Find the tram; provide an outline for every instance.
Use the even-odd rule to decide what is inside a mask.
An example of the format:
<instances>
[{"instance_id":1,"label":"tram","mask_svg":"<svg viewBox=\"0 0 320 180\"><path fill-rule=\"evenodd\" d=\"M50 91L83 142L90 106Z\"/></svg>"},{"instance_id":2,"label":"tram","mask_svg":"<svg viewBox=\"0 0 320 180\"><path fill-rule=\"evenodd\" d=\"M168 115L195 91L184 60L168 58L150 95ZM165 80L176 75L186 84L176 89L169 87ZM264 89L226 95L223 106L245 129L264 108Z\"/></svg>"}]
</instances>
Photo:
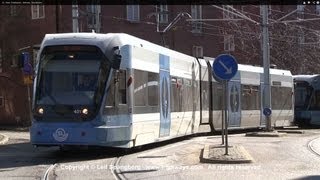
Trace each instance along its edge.
<instances>
[{"instance_id":1,"label":"tram","mask_svg":"<svg viewBox=\"0 0 320 180\"><path fill-rule=\"evenodd\" d=\"M111 33L107 34L89 33L66 33L64 34L47 34L43 40L38 54L33 96L33 118L30 130L31 144L38 146L67 146L71 145L90 146L103 146L129 148L208 130L209 131L221 130L221 119L223 115L223 94L228 92L229 129L265 127L265 120L262 114L263 68L246 65L239 65L239 70L234 78L230 80L228 90L224 91L221 84L213 79L211 67L214 59L207 57L201 59L186 55L124 33ZM290 71L275 69L271 69L270 74L272 85L273 108L272 121L273 126L289 126L293 120L293 79Z\"/></svg>"},{"instance_id":2,"label":"tram","mask_svg":"<svg viewBox=\"0 0 320 180\"><path fill-rule=\"evenodd\" d=\"M320 75L316 74L317 75L297 75L293 76L294 78L295 103L294 106L295 106L294 123L300 126L316 125L320 125L320 118L319 120L320 114Z\"/></svg>"}]
</instances>

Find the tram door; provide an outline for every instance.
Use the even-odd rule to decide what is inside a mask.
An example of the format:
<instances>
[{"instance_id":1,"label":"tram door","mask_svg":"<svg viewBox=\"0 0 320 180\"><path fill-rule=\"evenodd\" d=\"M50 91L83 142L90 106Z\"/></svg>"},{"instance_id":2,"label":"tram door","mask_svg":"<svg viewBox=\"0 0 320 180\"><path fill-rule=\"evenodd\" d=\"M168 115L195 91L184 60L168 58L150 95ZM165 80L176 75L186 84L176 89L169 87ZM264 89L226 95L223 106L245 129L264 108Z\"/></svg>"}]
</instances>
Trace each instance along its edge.
<instances>
[{"instance_id":1,"label":"tram door","mask_svg":"<svg viewBox=\"0 0 320 180\"><path fill-rule=\"evenodd\" d=\"M159 76L160 80L160 84L159 88L160 88L159 92L160 100L160 137L169 136L170 132L171 121L170 94L170 83L171 85L170 78L169 62L169 58L168 56L160 55L160 72L159 70L160 75Z\"/></svg>"},{"instance_id":2,"label":"tram door","mask_svg":"<svg viewBox=\"0 0 320 180\"><path fill-rule=\"evenodd\" d=\"M229 127L240 127L241 120L240 103L240 81L230 81L228 84L228 97L229 105L228 109L229 117Z\"/></svg>"}]
</instances>

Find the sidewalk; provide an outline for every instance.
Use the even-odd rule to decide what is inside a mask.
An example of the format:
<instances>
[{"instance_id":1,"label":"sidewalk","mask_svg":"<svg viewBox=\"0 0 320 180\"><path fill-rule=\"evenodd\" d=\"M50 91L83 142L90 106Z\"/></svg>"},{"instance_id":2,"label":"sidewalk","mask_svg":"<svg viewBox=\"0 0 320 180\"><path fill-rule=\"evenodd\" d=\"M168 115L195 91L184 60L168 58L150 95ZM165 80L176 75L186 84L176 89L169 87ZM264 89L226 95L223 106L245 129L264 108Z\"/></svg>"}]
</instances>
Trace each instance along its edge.
<instances>
[{"instance_id":1,"label":"sidewalk","mask_svg":"<svg viewBox=\"0 0 320 180\"><path fill-rule=\"evenodd\" d=\"M0 134L0 145L3 145L7 143L9 139L6 135Z\"/></svg>"}]
</instances>

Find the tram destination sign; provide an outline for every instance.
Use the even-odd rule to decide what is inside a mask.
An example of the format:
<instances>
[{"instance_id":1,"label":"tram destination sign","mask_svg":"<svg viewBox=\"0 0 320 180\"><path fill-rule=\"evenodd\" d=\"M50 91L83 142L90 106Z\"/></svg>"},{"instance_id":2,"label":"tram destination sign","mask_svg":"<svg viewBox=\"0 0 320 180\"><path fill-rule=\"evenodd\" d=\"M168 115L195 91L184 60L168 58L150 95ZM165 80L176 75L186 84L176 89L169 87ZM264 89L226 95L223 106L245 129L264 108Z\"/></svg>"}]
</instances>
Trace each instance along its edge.
<instances>
[{"instance_id":1,"label":"tram destination sign","mask_svg":"<svg viewBox=\"0 0 320 180\"><path fill-rule=\"evenodd\" d=\"M227 81L233 78L236 74L238 70L238 65L236 60L233 56L226 54L222 54L218 56L213 63L212 69L213 73L213 77L217 80L222 81L220 80L225 80Z\"/></svg>"}]
</instances>

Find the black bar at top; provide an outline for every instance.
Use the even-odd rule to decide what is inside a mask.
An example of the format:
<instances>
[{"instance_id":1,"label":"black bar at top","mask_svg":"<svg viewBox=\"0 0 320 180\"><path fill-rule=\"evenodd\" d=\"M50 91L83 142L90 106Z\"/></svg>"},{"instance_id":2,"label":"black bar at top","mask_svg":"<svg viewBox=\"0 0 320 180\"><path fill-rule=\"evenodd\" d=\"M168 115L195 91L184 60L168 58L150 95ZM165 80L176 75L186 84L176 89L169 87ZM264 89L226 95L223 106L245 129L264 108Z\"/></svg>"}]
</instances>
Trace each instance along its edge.
<instances>
[{"instance_id":1,"label":"black bar at top","mask_svg":"<svg viewBox=\"0 0 320 180\"><path fill-rule=\"evenodd\" d=\"M308 0L310 1L304 0L77 0L77 4L82 5L92 4L92 5L96 4L103 5L156 5L160 4L177 5L234 5L316 5L320 3L320 0ZM39 4L41 3L47 5L72 5L72 0L0 0L0 5L18 4L21 5Z\"/></svg>"}]
</instances>

